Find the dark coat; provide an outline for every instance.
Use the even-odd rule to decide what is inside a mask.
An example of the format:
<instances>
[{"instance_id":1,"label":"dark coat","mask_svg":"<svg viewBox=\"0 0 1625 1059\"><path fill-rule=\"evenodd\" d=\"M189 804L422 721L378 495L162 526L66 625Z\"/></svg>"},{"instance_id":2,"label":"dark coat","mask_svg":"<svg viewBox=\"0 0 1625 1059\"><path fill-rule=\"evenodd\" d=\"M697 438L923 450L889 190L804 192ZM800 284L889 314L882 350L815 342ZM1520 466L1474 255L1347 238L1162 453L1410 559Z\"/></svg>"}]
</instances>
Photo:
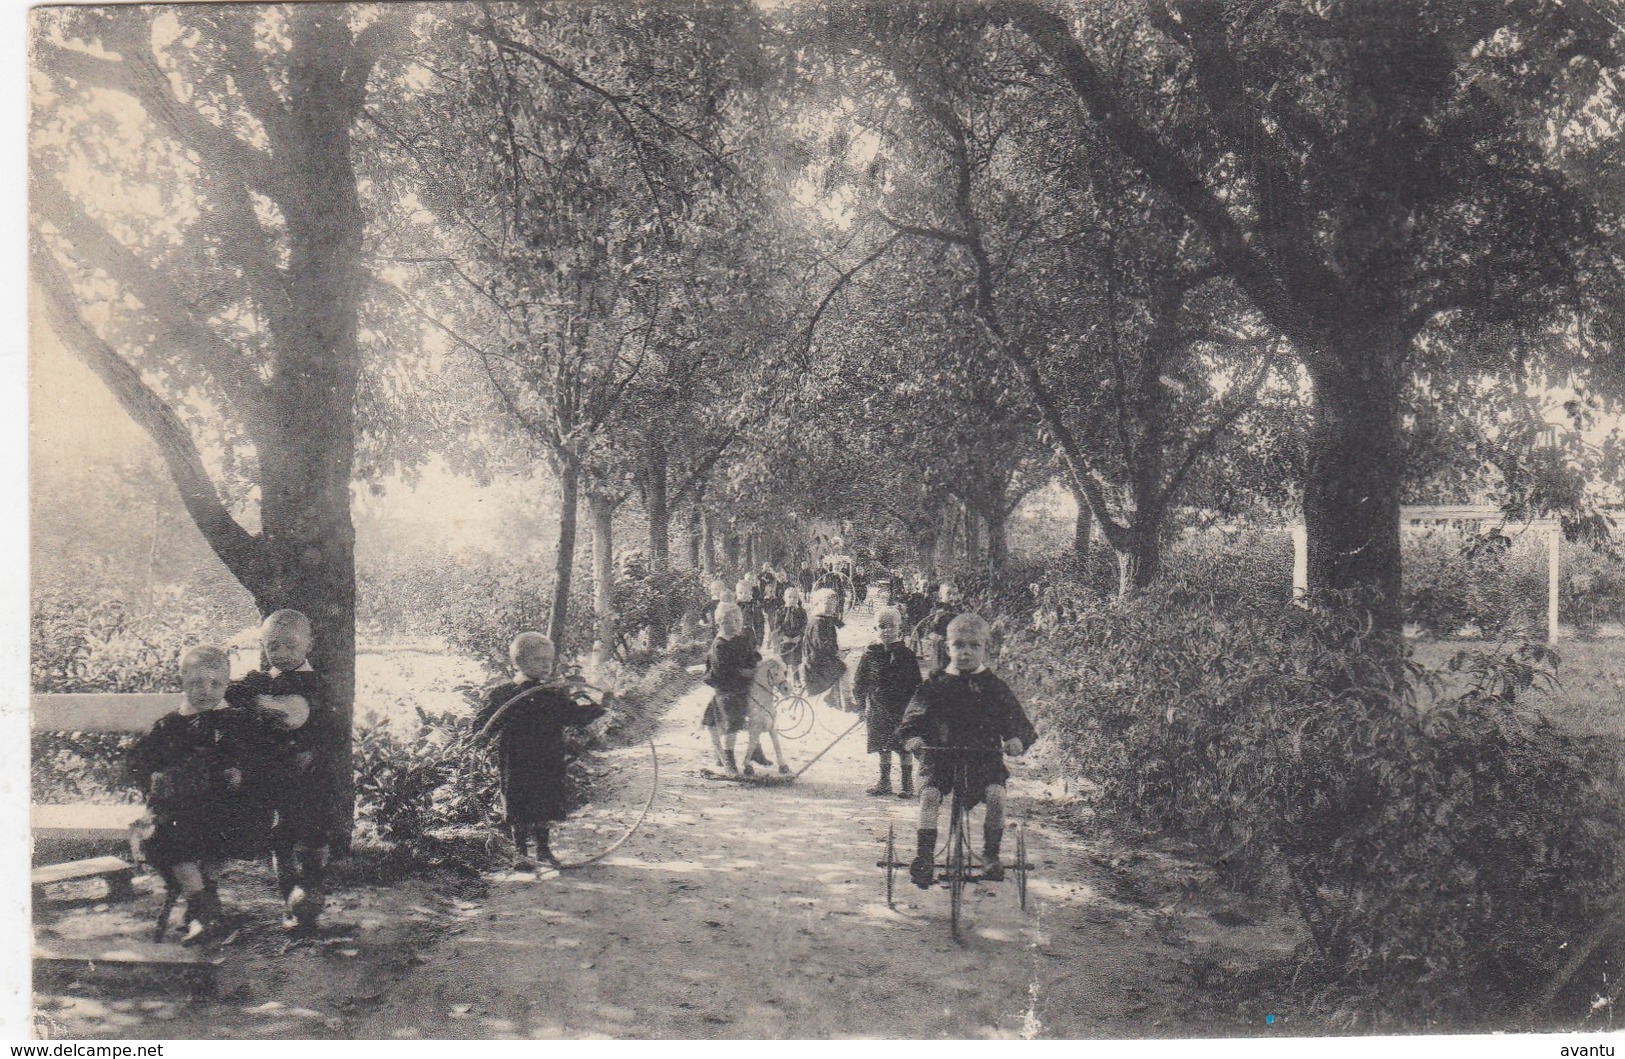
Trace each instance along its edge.
<instances>
[{"instance_id":1,"label":"dark coat","mask_svg":"<svg viewBox=\"0 0 1625 1059\"><path fill-rule=\"evenodd\" d=\"M785 664L793 669L800 666L803 653L803 638L807 630L808 620L805 609L799 604L785 604L776 617L776 632L779 639L780 654Z\"/></svg>"},{"instance_id":2,"label":"dark coat","mask_svg":"<svg viewBox=\"0 0 1625 1059\"><path fill-rule=\"evenodd\" d=\"M308 707L308 716L301 725L282 724L275 737L275 760L256 764L256 773L251 782L254 790L264 791L277 812L273 843L281 845L321 846L330 842L321 799L312 796L312 784L330 772L332 746L350 747L349 732L338 732L339 723L320 675L309 669L273 673L255 670L228 687L225 697L231 708L264 711L257 701L259 695L303 697ZM244 729L252 727L244 717Z\"/></svg>"},{"instance_id":3,"label":"dark coat","mask_svg":"<svg viewBox=\"0 0 1625 1059\"><path fill-rule=\"evenodd\" d=\"M715 694L705 713L702 723L708 727L724 727L727 732L743 731L748 716L750 688L761 657L748 631L730 640L718 636L706 656L704 682L715 689Z\"/></svg>"},{"instance_id":4,"label":"dark coat","mask_svg":"<svg viewBox=\"0 0 1625 1059\"><path fill-rule=\"evenodd\" d=\"M155 868L165 869L179 864L224 858L219 802L227 788L226 771L230 766L216 744L216 731L211 715L214 711L195 714L171 713L162 717L128 749L126 763L132 778L141 789L154 821L154 831L144 844L144 855Z\"/></svg>"},{"instance_id":5,"label":"dark coat","mask_svg":"<svg viewBox=\"0 0 1625 1059\"><path fill-rule=\"evenodd\" d=\"M857 666L853 685L855 702L866 714L868 753L882 753L898 749L895 734L905 709L921 682L919 660L912 650L900 641L890 646L877 642L867 647Z\"/></svg>"},{"instance_id":6,"label":"dark coat","mask_svg":"<svg viewBox=\"0 0 1625 1059\"><path fill-rule=\"evenodd\" d=\"M804 684L808 695L820 695L836 684L846 672L846 666L840 655L838 643L838 630L843 626L839 620L829 615L813 616L803 643L803 660Z\"/></svg>"},{"instance_id":7,"label":"dark coat","mask_svg":"<svg viewBox=\"0 0 1625 1059\"><path fill-rule=\"evenodd\" d=\"M505 823L531 825L564 819L568 811L565 728L590 723L605 713L604 707L578 702L564 686L527 679L502 683L486 692L485 704L474 719L474 731L496 741L500 780L505 802Z\"/></svg>"},{"instance_id":8,"label":"dark coat","mask_svg":"<svg viewBox=\"0 0 1625 1059\"><path fill-rule=\"evenodd\" d=\"M973 805L981 799L987 785L1004 783L1009 775L999 748L1005 739L1018 738L1026 748L1036 740L1037 734L1013 692L999 677L985 669L973 674L934 673L921 684L909 704L895 735L899 744L917 736L931 747L968 748L968 752L925 751L922 764L922 783L947 794L957 786L956 765L962 758L965 766L965 783L959 793Z\"/></svg>"}]
</instances>

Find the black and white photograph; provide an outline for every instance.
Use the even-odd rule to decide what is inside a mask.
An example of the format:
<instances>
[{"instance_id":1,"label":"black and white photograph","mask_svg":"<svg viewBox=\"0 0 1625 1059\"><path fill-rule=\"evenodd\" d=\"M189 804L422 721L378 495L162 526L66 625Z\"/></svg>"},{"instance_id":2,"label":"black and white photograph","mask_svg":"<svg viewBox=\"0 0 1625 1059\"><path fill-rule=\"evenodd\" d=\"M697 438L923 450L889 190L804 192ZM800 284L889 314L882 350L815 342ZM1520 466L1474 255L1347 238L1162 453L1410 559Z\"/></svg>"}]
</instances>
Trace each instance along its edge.
<instances>
[{"instance_id":1,"label":"black and white photograph","mask_svg":"<svg viewBox=\"0 0 1625 1059\"><path fill-rule=\"evenodd\" d=\"M6 12L26 45L18 240L25 240L27 449L12 518L26 561L26 683L29 894L14 934L32 1040L1074 1040L1233 1048L1301 1038L1531 1034L1530 1054L1612 1055L1625 959L1625 15L1619 0L448 0L444 2L48 4Z\"/></svg>"}]
</instances>

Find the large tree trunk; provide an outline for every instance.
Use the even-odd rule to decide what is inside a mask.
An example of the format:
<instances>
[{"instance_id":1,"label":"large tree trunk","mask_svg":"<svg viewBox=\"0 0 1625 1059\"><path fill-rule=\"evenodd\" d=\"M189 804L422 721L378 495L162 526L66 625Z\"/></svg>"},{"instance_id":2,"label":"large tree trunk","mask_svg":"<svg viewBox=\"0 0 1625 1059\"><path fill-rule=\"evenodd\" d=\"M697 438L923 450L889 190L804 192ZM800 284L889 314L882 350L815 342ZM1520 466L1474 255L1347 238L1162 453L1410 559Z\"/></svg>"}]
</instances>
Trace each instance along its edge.
<instances>
[{"instance_id":1,"label":"large tree trunk","mask_svg":"<svg viewBox=\"0 0 1625 1059\"><path fill-rule=\"evenodd\" d=\"M716 577L716 542L712 516L702 508L700 513L701 535L701 559L700 568L708 585Z\"/></svg>"},{"instance_id":2,"label":"large tree trunk","mask_svg":"<svg viewBox=\"0 0 1625 1059\"><path fill-rule=\"evenodd\" d=\"M1126 547L1114 547L1119 572L1118 599L1128 599L1145 591L1156 581L1162 570L1162 549L1157 525L1145 526L1137 524L1127 532Z\"/></svg>"},{"instance_id":3,"label":"large tree trunk","mask_svg":"<svg viewBox=\"0 0 1625 1059\"><path fill-rule=\"evenodd\" d=\"M334 716L323 736L327 774L319 780L330 836L340 852L348 852L354 814L354 779L351 755L355 677L355 538L350 508L355 444L354 405L359 373L358 312L363 276L359 263L365 225L350 155L349 131L355 113L344 88L345 65L353 52L344 10L333 8L314 11L293 22L294 60L289 67L289 105L297 132L286 141L289 157L277 159L278 169L299 183L306 200L322 208L288 212L287 309L270 313L277 350L268 394L277 428L260 443L262 531L271 557L269 583L252 590L263 613L287 606L306 612L314 629L313 667L323 675Z\"/></svg>"},{"instance_id":4,"label":"large tree trunk","mask_svg":"<svg viewBox=\"0 0 1625 1059\"><path fill-rule=\"evenodd\" d=\"M1374 362L1402 364L1402 356L1343 358L1344 370L1318 372L1314 378L1314 419L1310 441L1310 460L1304 488L1304 514L1308 543L1308 571L1311 594L1327 590L1351 593L1356 604L1369 608L1379 629L1397 633L1401 627L1400 489L1403 466L1401 423L1400 374Z\"/></svg>"},{"instance_id":5,"label":"large tree trunk","mask_svg":"<svg viewBox=\"0 0 1625 1059\"><path fill-rule=\"evenodd\" d=\"M575 554L579 492L579 472L573 460L566 458L559 461L560 494L559 533L555 562L554 592L549 616L548 635L560 651L564 650L568 633L568 614Z\"/></svg>"},{"instance_id":6,"label":"large tree trunk","mask_svg":"<svg viewBox=\"0 0 1625 1059\"><path fill-rule=\"evenodd\" d=\"M614 607L613 517L617 503L598 494L589 492L589 509L592 532L593 564L593 595L595 652L602 651L594 660L600 662L613 654L617 640L617 634Z\"/></svg>"}]
</instances>

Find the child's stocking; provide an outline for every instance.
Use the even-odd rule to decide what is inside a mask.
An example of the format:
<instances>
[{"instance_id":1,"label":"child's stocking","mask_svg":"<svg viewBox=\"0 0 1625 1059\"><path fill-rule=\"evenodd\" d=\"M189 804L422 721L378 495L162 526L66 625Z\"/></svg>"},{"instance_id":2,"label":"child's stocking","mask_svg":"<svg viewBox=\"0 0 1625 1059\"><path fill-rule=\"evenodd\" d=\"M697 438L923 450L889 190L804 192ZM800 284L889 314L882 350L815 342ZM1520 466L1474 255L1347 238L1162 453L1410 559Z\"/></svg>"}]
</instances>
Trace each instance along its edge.
<instances>
[{"instance_id":1,"label":"child's stocking","mask_svg":"<svg viewBox=\"0 0 1625 1059\"><path fill-rule=\"evenodd\" d=\"M905 751L898 754L901 772L901 793L906 796L913 794L913 763L912 756Z\"/></svg>"}]
</instances>

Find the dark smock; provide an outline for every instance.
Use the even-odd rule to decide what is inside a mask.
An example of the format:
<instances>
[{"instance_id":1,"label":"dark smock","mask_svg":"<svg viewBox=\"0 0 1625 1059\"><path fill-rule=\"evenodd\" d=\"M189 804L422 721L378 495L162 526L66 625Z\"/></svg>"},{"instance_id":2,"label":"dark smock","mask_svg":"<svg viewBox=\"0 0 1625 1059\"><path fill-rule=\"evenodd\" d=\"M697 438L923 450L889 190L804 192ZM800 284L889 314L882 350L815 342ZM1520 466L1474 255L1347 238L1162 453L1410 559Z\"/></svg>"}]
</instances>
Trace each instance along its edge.
<instances>
[{"instance_id":1,"label":"dark smock","mask_svg":"<svg viewBox=\"0 0 1625 1059\"><path fill-rule=\"evenodd\" d=\"M916 654L900 641L890 646L880 643L870 644L860 659L854 679L854 699L861 709L866 707L867 747L868 753L882 753L901 749L894 735L905 710L921 682L919 663Z\"/></svg>"},{"instance_id":2,"label":"dark smock","mask_svg":"<svg viewBox=\"0 0 1625 1059\"><path fill-rule=\"evenodd\" d=\"M756 669L762 657L755 647L748 631L731 639L717 637L706 657L704 682L713 688L715 693L705 712L702 723L707 727L721 727L728 732L739 732L745 729L749 710L749 696Z\"/></svg>"},{"instance_id":3,"label":"dark smock","mask_svg":"<svg viewBox=\"0 0 1625 1059\"><path fill-rule=\"evenodd\" d=\"M765 616L763 608L759 602L754 599L737 604L743 617L745 630L752 637L752 642L758 644L762 642L765 626Z\"/></svg>"},{"instance_id":4,"label":"dark smock","mask_svg":"<svg viewBox=\"0 0 1625 1059\"><path fill-rule=\"evenodd\" d=\"M798 604L785 604L779 612L776 619L776 632L778 636L781 658L789 668L796 669L801 665L803 654L803 637L807 628L808 621L805 609Z\"/></svg>"},{"instance_id":5,"label":"dark smock","mask_svg":"<svg viewBox=\"0 0 1625 1059\"><path fill-rule=\"evenodd\" d=\"M336 712L330 707L324 681L311 669L272 672L254 671L229 685L224 699L234 709L264 711L257 701L258 695L303 697L308 706L308 716L301 726L283 725L268 760L254 764L252 777L245 777L245 784L268 799L275 811L276 820L271 837L273 848L290 849L294 846L313 848L328 845L327 822L322 811L324 799L315 795L317 786L332 772L331 747L341 747L347 756L350 743L348 732L339 733ZM309 766L299 767L298 757L307 752L311 757ZM240 715L245 732L252 726L248 718Z\"/></svg>"},{"instance_id":6,"label":"dark smock","mask_svg":"<svg viewBox=\"0 0 1625 1059\"><path fill-rule=\"evenodd\" d=\"M958 791L967 806L981 802L988 784L1003 784L1009 776L1000 747L1005 740L1016 737L1027 748L1036 740L1036 732L1013 692L1001 679L985 668L974 674L951 674L944 670L933 674L918 687L895 734L898 745L918 736L929 747L971 747L968 753L926 750L922 758L922 784L948 795L958 786L956 764L963 759L965 784Z\"/></svg>"},{"instance_id":7,"label":"dark smock","mask_svg":"<svg viewBox=\"0 0 1625 1059\"><path fill-rule=\"evenodd\" d=\"M500 782L505 804L505 824L533 825L564 819L568 811L565 728L589 724L606 713L604 707L577 701L565 686L528 679L507 682L490 689L472 725L476 734L490 727L487 737L496 741Z\"/></svg>"},{"instance_id":8,"label":"dark smock","mask_svg":"<svg viewBox=\"0 0 1625 1059\"><path fill-rule=\"evenodd\" d=\"M153 835L144 842L144 855L153 867L164 870L176 865L223 858L218 800L227 786L225 771L229 766L216 745L216 732L210 711L196 714L169 713L162 718L128 750L127 764L132 777L142 789L154 821ZM159 784L152 781L155 773L164 778Z\"/></svg>"},{"instance_id":9,"label":"dark smock","mask_svg":"<svg viewBox=\"0 0 1625 1059\"><path fill-rule=\"evenodd\" d=\"M838 631L842 624L838 619L828 615L819 615L812 618L803 646L804 671L803 678L808 695L818 695L833 687L846 672L846 666L840 656L838 644Z\"/></svg>"},{"instance_id":10,"label":"dark smock","mask_svg":"<svg viewBox=\"0 0 1625 1059\"><path fill-rule=\"evenodd\" d=\"M231 766L240 770L243 780L237 788L224 791L220 799L222 834L225 855L232 859L262 859L272 851L278 804L291 801L302 788L308 797L308 782L298 769L291 748L295 736L281 712L260 706L252 697L239 705L229 704L210 713L217 732L217 745Z\"/></svg>"}]
</instances>

